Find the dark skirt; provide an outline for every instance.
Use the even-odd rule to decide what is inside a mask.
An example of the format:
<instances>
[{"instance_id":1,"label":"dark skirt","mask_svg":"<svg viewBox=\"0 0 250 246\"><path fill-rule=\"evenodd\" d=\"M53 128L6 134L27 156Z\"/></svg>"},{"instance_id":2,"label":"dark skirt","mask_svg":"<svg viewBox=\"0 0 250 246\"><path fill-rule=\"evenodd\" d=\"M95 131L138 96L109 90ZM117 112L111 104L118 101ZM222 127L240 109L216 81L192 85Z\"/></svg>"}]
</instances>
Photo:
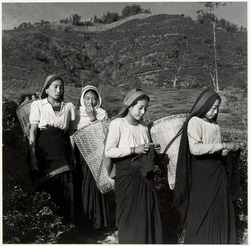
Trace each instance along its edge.
<instances>
[{"instance_id":1,"label":"dark skirt","mask_svg":"<svg viewBox=\"0 0 250 246\"><path fill-rule=\"evenodd\" d=\"M51 196L52 201L53 201L59 206L58 211L59 215L63 216L66 222L71 222L73 219L73 186L69 155L69 142L66 134L62 130L55 128L49 128L51 129L40 131L37 139L36 150L36 154L38 162L39 170L39 174L34 183L36 190L48 192Z\"/></svg>"},{"instance_id":2,"label":"dark skirt","mask_svg":"<svg viewBox=\"0 0 250 246\"><path fill-rule=\"evenodd\" d=\"M191 173L192 171L192 186L190 194L189 204L186 222L185 243L190 244L198 243L201 244L234 244L236 239L236 234L234 210L233 205L230 199L230 193L225 169L220 160L211 154L206 156L192 156Z\"/></svg>"},{"instance_id":3,"label":"dark skirt","mask_svg":"<svg viewBox=\"0 0 250 246\"><path fill-rule=\"evenodd\" d=\"M124 244L144 244L163 243L162 238L162 231L160 210L160 206L156 194L153 178L153 172L149 171L147 175L144 176L137 167L131 164L132 156L125 158L117 159L116 164L115 192L116 200L116 216L118 228L118 235L119 243Z\"/></svg>"},{"instance_id":4,"label":"dark skirt","mask_svg":"<svg viewBox=\"0 0 250 246\"><path fill-rule=\"evenodd\" d=\"M77 164L76 169L74 173L75 197L77 201L75 210L78 218L78 224L91 225L94 229L98 229L102 227L107 227L109 224L109 214L107 194L102 194L97 187L96 182L86 162L80 153L78 149L76 150ZM82 220L89 220L89 224L87 221L79 221ZM82 211L84 214L83 216Z\"/></svg>"}]
</instances>

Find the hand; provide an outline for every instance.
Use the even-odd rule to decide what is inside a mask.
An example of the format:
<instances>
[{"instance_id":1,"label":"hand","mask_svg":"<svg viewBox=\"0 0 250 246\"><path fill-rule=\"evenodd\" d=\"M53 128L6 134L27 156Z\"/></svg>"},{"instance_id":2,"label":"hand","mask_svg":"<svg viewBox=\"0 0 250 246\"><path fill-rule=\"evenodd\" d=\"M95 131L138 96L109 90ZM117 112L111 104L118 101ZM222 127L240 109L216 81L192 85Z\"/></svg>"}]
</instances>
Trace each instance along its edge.
<instances>
[{"instance_id":1,"label":"hand","mask_svg":"<svg viewBox=\"0 0 250 246\"><path fill-rule=\"evenodd\" d=\"M234 151L240 148L240 145L236 143L232 142L226 142L225 144L224 142L225 149L229 150L233 150Z\"/></svg>"},{"instance_id":2,"label":"hand","mask_svg":"<svg viewBox=\"0 0 250 246\"><path fill-rule=\"evenodd\" d=\"M38 163L37 159L35 155L32 155L31 158L31 171L33 172L37 172L38 173L39 172Z\"/></svg>"},{"instance_id":3,"label":"hand","mask_svg":"<svg viewBox=\"0 0 250 246\"><path fill-rule=\"evenodd\" d=\"M148 151L150 147L150 145L148 144L142 144L144 145L140 145L136 147L135 148L135 154L142 154L140 153L145 154L148 152Z\"/></svg>"},{"instance_id":4,"label":"hand","mask_svg":"<svg viewBox=\"0 0 250 246\"><path fill-rule=\"evenodd\" d=\"M86 112L88 116L89 116L91 121L94 121L96 118L95 112L93 107L91 105L87 105L86 108Z\"/></svg>"},{"instance_id":5,"label":"hand","mask_svg":"<svg viewBox=\"0 0 250 246\"><path fill-rule=\"evenodd\" d=\"M161 144L154 144L154 148L158 155L160 152L161 146L159 145Z\"/></svg>"},{"instance_id":6,"label":"hand","mask_svg":"<svg viewBox=\"0 0 250 246\"><path fill-rule=\"evenodd\" d=\"M227 149L223 149L222 152L222 156L226 156L228 154L229 150Z\"/></svg>"}]
</instances>

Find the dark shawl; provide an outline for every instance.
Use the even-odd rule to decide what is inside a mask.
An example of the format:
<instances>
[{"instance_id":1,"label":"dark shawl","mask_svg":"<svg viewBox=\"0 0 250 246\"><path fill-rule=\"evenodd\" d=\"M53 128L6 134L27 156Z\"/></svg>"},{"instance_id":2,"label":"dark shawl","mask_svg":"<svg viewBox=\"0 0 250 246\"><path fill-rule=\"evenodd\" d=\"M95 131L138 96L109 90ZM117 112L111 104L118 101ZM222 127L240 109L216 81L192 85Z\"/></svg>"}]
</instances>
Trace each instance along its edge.
<instances>
[{"instance_id":1,"label":"dark shawl","mask_svg":"<svg viewBox=\"0 0 250 246\"><path fill-rule=\"evenodd\" d=\"M191 174L190 152L189 148L187 130L189 120L194 116L200 117L201 118L205 117L206 113L210 110L214 103L216 99L220 99L220 96L216 92L209 90L204 90L200 95L195 102L186 121L184 122L183 126L178 134L182 133L178 156L176 174L176 179L174 191L174 200L173 205L180 211L182 219L184 222L186 217L188 205L188 196L192 185ZM214 120L215 123L217 119L217 115Z\"/></svg>"}]
</instances>

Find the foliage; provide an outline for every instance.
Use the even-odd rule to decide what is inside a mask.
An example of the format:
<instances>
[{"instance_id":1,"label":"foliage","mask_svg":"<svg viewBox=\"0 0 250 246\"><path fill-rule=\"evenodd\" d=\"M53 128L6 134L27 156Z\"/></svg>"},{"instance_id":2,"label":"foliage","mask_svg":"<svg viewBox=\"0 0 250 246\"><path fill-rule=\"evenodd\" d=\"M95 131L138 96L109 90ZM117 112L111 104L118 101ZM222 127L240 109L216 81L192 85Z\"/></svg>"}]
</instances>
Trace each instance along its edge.
<instances>
[{"instance_id":1,"label":"foliage","mask_svg":"<svg viewBox=\"0 0 250 246\"><path fill-rule=\"evenodd\" d=\"M216 22L216 26L219 27L220 27L228 32L232 32L234 33L239 31L242 32L246 31L243 27L239 28L238 27L238 26L234 24L229 22L222 18L223 19L218 19L214 12L213 14L212 11L220 6L224 6L227 4L223 3L214 3L208 2L203 5L206 7L206 10L198 10L197 13L197 22L199 22L201 24L209 24L212 22Z\"/></svg>"},{"instance_id":2,"label":"foliage","mask_svg":"<svg viewBox=\"0 0 250 246\"><path fill-rule=\"evenodd\" d=\"M243 197L242 198L235 201L234 202L234 206L236 217L237 238L237 242L240 243L244 243L244 241L246 241L247 230L248 226L247 217L247 208L248 178L247 180L248 174L248 170L247 159L248 153L247 136L247 132L245 131L240 131L236 129L222 129L222 135L223 141L233 141L239 143L241 147L241 151L239 165L240 188L243 193Z\"/></svg>"},{"instance_id":3,"label":"foliage","mask_svg":"<svg viewBox=\"0 0 250 246\"><path fill-rule=\"evenodd\" d=\"M110 23L118 21L120 18L120 17L117 13L113 13L108 11L105 15L104 13L102 17L103 23L107 24L111 24Z\"/></svg>"},{"instance_id":4,"label":"foliage","mask_svg":"<svg viewBox=\"0 0 250 246\"><path fill-rule=\"evenodd\" d=\"M215 14L211 13L209 13L203 10L199 10L198 12L197 10L197 21L201 24L210 24L211 22L216 20L217 22L217 16L216 18Z\"/></svg>"},{"instance_id":5,"label":"foliage","mask_svg":"<svg viewBox=\"0 0 250 246\"><path fill-rule=\"evenodd\" d=\"M72 15L71 14L70 21L71 23L76 26L79 25L81 19L81 15L80 17L77 13Z\"/></svg>"},{"instance_id":6,"label":"foliage","mask_svg":"<svg viewBox=\"0 0 250 246\"><path fill-rule=\"evenodd\" d=\"M136 4L132 4L134 5L129 5L125 6L123 10L122 11L122 16L123 18L126 17L133 15L135 15L141 13L142 13L143 10L140 5Z\"/></svg>"},{"instance_id":7,"label":"foliage","mask_svg":"<svg viewBox=\"0 0 250 246\"><path fill-rule=\"evenodd\" d=\"M3 97L2 102L2 123L3 131L12 131L15 126L17 122L16 110L18 106L17 105L15 102L5 97Z\"/></svg>"},{"instance_id":8,"label":"foliage","mask_svg":"<svg viewBox=\"0 0 250 246\"><path fill-rule=\"evenodd\" d=\"M14 189L5 194L3 198L4 203L3 212L3 235L4 243L19 243L26 244L35 243L33 244L39 243L40 244L57 243L59 238L60 238L60 234L69 230L69 225L63 225L62 218L55 214L56 206L53 202L51 202L49 194L42 192L25 192L20 186L15 186Z\"/></svg>"}]
</instances>

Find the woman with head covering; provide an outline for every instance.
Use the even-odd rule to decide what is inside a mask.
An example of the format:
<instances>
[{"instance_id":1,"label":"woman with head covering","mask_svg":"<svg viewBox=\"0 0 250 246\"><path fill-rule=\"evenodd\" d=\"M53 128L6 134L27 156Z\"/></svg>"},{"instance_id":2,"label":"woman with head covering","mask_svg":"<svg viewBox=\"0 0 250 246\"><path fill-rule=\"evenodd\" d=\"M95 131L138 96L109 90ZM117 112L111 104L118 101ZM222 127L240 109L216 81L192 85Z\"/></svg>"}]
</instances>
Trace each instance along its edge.
<instances>
[{"instance_id":1,"label":"woman with head covering","mask_svg":"<svg viewBox=\"0 0 250 246\"><path fill-rule=\"evenodd\" d=\"M95 229L108 226L109 220L107 197L107 195L101 193L97 187L95 180L87 164L77 149L76 150L76 156L77 160L76 165L76 170L74 173L75 195L76 201L76 212L78 215L78 222L80 226L83 221L85 226L86 224L85 218L81 221L82 210L89 221ZM79 109L76 110L75 130L78 130L88 125L92 122L100 120L103 120L108 118L106 111L101 107L102 101L100 94L97 88L91 85L86 85L82 90Z\"/></svg>"},{"instance_id":2,"label":"woman with head covering","mask_svg":"<svg viewBox=\"0 0 250 246\"><path fill-rule=\"evenodd\" d=\"M127 94L124 100L122 108L115 119L110 124L105 149L105 153L106 157L112 158L116 165L115 191L116 201L116 217L118 228L118 235L119 243L125 244L130 243L135 244L158 243L162 243L162 232L160 212L160 206L156 194L153 178L153 173L155 149L159 150L159 145L155 146L151 143L148 128L142 120L147 110L150 99L141 89L132 89Z\"/></svg>"},{"instance_id":3,"label":"woman with head covering","mask_svg":"<svg viewBox=\"0 0 250 246\"><path fill-rule=\"evenodd\" d=\"M71 220L72 210L72 202L73 196L71 171L72 165L72 153L73 141L68 140L73 132L72 122L75 120L75 110L73 104L69 102L67 103L63 102L64 90L64 83L61 77L53 74L47 77L40 94L40 100L36 100L31 104L30 119L30 129L29 142L31 163L33 167L37 172L37 176L34 183L39 190L43 190L51 194L52 198L59 206L59 213L64 216L65 220L69 222Z\"/></svg>"},{"instance_id":4,"label":"woman with head covering","mask_svg":"<svg viewBox=\"0 0 250 246\"><path fill-rule=\"evenodd\" d=\"M230 198L227 176L221 161L222 150L236 150L237 146L232 142L222 143L219 126L217 123L217 118L221 101L220 97L215 91L205 90L197 99L193 106L189 115L182 129L182 134L177 163L176 180L174 191L174 204L180 211L183 223L185 233L184 242L188 244L198 243L215 244L224 244L235 243L235 222L233 205Z\"/></svg>"}]
</instances>

